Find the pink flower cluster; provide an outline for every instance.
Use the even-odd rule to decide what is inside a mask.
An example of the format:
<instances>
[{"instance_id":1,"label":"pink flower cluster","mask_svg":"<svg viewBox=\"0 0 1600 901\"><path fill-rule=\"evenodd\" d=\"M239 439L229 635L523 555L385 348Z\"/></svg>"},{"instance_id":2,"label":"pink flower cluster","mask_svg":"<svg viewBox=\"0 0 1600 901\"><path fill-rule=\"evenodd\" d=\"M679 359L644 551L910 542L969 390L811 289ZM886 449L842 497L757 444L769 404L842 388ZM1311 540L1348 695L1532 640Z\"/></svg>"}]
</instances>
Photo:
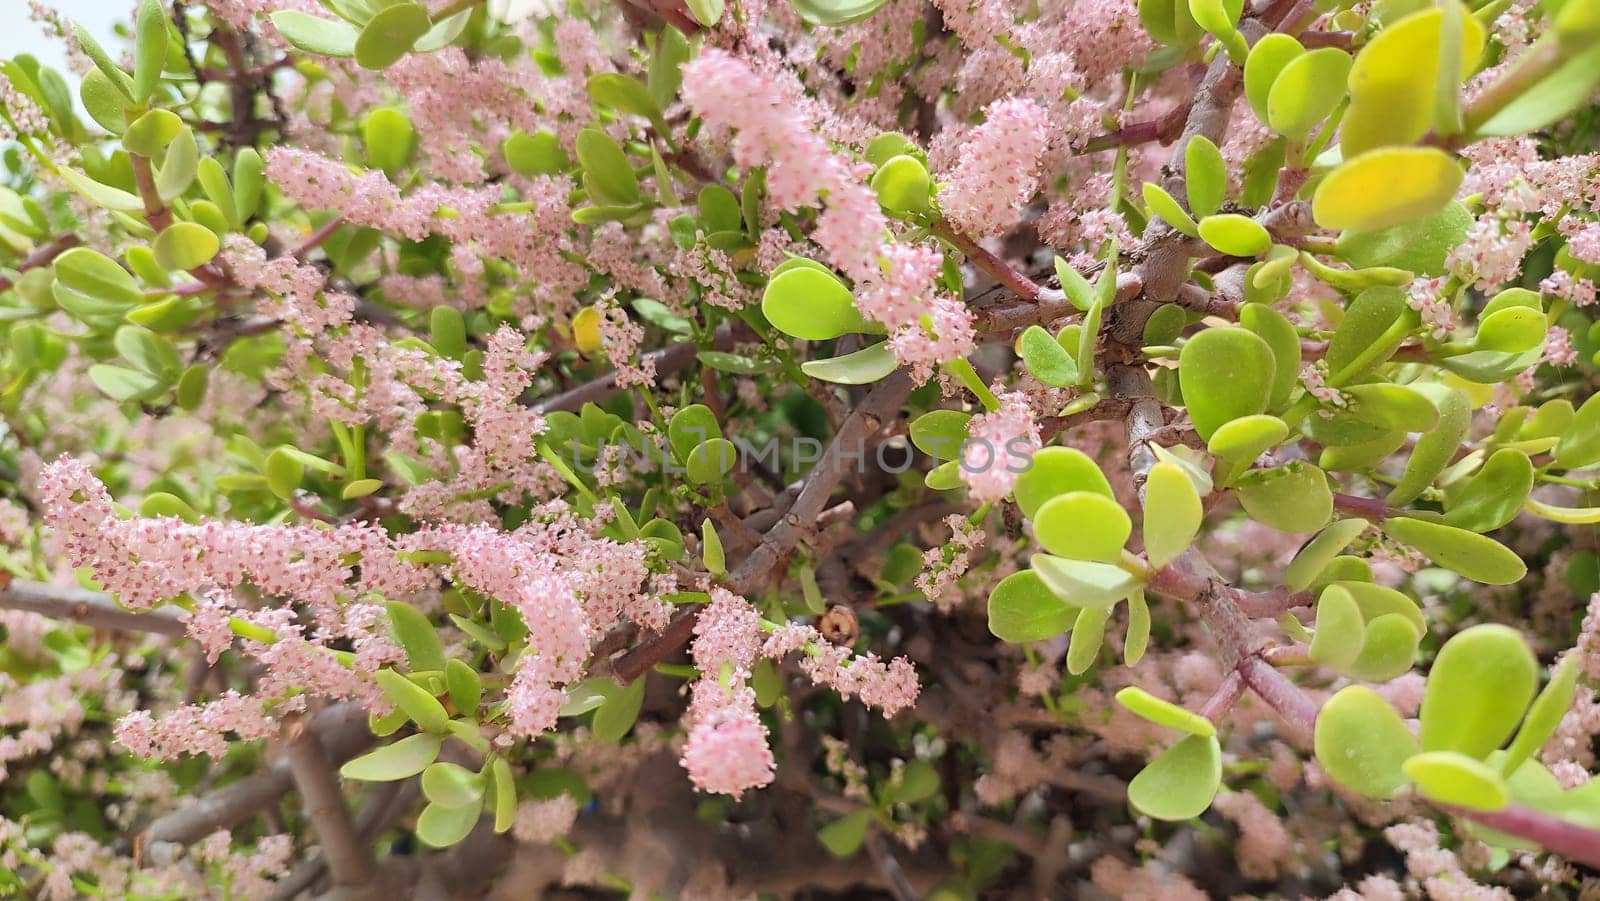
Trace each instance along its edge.
<instances>
[{"instance_id":1,"label":"pink flower cluster","mask_svg":"<svg viewBox=\"0 0 1600 901\"><path fill-rule=\"evenodd\" d=\"M1040 437L1027 395L1020 392L1007 392L999 396L1000 405L997 410L976 416L968 424L969 439L963 448L960 472L972 499L980 503L993 503L1009 494L1019 474L1026 469L1027 462L1040 447Z\"/></svg>"},{"instance_id":2,"label":"pink flower cluster","mask_svg":"<svg viewBox=\"0 0 1600 901\"><path fill-rule=\"evenodd\" d=\"M992 103L985 111L985 121L970 133L962 143L959 158L939 196L939 206L948 219L973 238L981 238L1000 234L1017 223L1019 209L1037 191L1039 164L1050 132L1045 110L1028 99L1009 99Z\"/></svg>"},{"instance_id":3,"label":"pink flower cluster","mask_svg":"<svg viewBox=\"0 0 1600 901\"><path fill-rule=\"evenodd\" d=\"M761 617L746 600L718 587L696 620L691 655L702 674L693 687L687 718L689 724L688 737L681 761L695 786L703 791L728 794L738 799L745 790L769 785L774 775L774 759L767 740L767 730L757 714L754 692L746 684L760 649Z\"/></svg>"},{"instance_id":4,"label":"pink flower cluster","mask_svg":"<svg viewBox=\"0 0 1600 901\"><path fill-rule=\"evenodd\" d=\"M272 641L245 641L242 649L267 667L256 696L228 695L207 704L175 710L158 719L143 711L124 719L117 732L123 744L142 754L224 753L227 732L248 740L270 734L275 705L298 710L307 694L379 703L369 673L401 656L390 640L381 606L362 600L371 593L397 599L435 588L440 574L518 610L530 633L506 697L513 733L531 738L552 727L565 696L562 686L581 678L593 638L602 630L627 620L654 629L665 623L667 608L646 586L645 546L596 537L558 505L511 532L488 526L438 525L395 537L374 525L267 526L209 521L194 526L172 518L119 518L105 488L81 462L65 457L45 468L40 484L46 517L69 563L92 568L102 585L131 609L146 610L165 600L188 596L200 599L188 627L210 654L220 653L233 619L275 636ZM289 605L247 611L230 609L229 593L247 583L263 595L307 606L317 626L308 634ZM354 644L354 665L343 664L326 646L341 638ZM412 562L417 551L450 560L437 566Z\"/></svg>"},{"instance_id":5,"label":"pink flower cluster","mask_svg":"<svg viewBox=\"0 0 1600 901\"><path fill-rule=\"evenodd\" d=\"M684 99L714 132L738 131L732 145L735 162L746 169L767 165L767 186L770 202L786 212L825 203L810 237L827 252L833 263L856 283L857 303L863 314L878 321L897 334L890 347L924 381L936 364L968 354L972 348L971 316L957 301L934 296L932 282L943 259L933 248L900 248L884 240L888 224L873 193L861 181L870 169L834 152L803 116L799 84L786 84L722 50L709 50L684 67Z\"/></svg>"},{"instance_id":6,"label":"pink flower cluster","mask_svg":"<svg viewBox=\"0 0 1600 901\"><path fill-rule=\"evenodd\" d=\"M858 697L866 705L879 708L886 717L914 704L919 688L911 663L903 657L886 664L870 653L852 659L851 650L830 644L811 626L793 622L776 628L762 641L763 618L748 601L721 588L713 588L710 601L697 617L691 655L702 675L693 685L686 720L688 735L681 761L697 789L740 797L744 791L771 783L775 763L768 741L768 730L759 718L754 691L747 685L754 664L762 658L780 658L791 652L804 650L800 669L816 683L831 686L843 697Z\"/></svg>"}]
</instances>

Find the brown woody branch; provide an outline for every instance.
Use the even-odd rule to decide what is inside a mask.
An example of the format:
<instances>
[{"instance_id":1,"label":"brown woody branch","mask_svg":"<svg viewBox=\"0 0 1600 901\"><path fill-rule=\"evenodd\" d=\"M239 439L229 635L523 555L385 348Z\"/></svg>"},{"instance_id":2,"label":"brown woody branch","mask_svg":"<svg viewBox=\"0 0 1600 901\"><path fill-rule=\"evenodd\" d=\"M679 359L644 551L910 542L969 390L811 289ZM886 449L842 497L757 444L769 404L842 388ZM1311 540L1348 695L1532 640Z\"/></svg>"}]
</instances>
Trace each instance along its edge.
<instances>
[{"instance_id":1,"label":"brown woody branch","mask_svg":"<svg viewBox=\"0 0 1600 901\"><path fill-rule=\"evenodd\" d=\"M136 612L122 608L107 594L76 588L59 587L32 581L16 580L0 590L0 608L27 611L59 620L106 629L144 632L182 638L186 631L182 613L175 608L163 607L144 612Z\"/></svg>"},{"instance_id":2,"label":"brown woody branch","mask_svg":"<svg viewBox=\"0 0 1600 901\"><path fill-rule=\"evenodd\" d=\"M285 754L290 772L336 884L346 886L360 885L370 879L371 867L365 844L359 838L346 805L340 782L321 742L307 722L295 721L286 726Z\"/></svg>"}]
</instances>

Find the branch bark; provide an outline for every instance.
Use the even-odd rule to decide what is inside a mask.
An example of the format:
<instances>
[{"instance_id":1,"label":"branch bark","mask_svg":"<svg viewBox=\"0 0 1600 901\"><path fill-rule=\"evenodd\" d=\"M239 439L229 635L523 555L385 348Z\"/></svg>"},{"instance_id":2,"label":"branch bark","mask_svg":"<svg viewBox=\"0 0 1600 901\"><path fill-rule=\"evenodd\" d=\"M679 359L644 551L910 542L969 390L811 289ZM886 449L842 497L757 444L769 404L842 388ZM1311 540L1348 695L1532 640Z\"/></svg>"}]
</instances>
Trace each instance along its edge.
<instances>
[{"instance_id":1,"label":"branch bark","mask_svg":"<svg viewBox=\"0 0 1600 901\"><path fill-rule=\"evenodd\" d=\"M181 611L171 607L161 607L145 612L130 611L121 607L107 594L76 588L59 587L37 582L18 580L0 590L0 608L28 611L59 620L107 629L144 632L182 638L186 631Z\"/></svg>"},{"instance_id":2,"label":"branch bark","mask_svg":"<svg viewBox=\"0 0 1600 901\"><path fill-rule=\"evenodd\" d=\"M292 777L336 884L346 886L361 885L371 877L370 858L356 831L343 795L340 781L310 723L296 721L287 726L286 757Z\"/></svg>"},{"instance_id":3,"label":"branch bark","mask_svg":"<svg viewBox=\"0 0 1600 901\"><path fill-rule=\"evenodd\" d=\"M154 820L140 834L138 841L143 846L163 842L187 845L220 828L230 828L283 798L295 786L288 760L280 759L268 767L199 798L187 806ZM354 702L335 705L318 712L311 720L330 765L337 765L359 754L373 743L364 706Z\"/></svg>"}]
</instances>

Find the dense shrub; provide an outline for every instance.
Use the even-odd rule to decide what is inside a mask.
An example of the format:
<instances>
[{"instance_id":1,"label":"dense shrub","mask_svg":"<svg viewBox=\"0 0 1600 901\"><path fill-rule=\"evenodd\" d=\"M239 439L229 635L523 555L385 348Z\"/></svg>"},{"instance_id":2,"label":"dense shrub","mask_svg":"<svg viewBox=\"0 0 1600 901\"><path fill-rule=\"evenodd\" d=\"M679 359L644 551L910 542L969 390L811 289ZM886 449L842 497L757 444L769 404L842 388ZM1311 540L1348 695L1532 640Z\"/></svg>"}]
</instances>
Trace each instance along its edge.
<instances>
[{"instance_id":1,"label":"dense shrub","mask_svg":"<svg viewBox=\"0 0 1600 901\"><path fill-rule=\"evenodd\" d=\"M0 333L0 545L0 892L29 897L505 896L564 891L657 896L1127 897L1286 896L1570 897L1600 889L1600 780L1591 779L1600 711L1600 602L1596 284L1600 277L1599 0L1261 0L1014 2L1003 0L619 0L509 13L481 0L142 0L112 49L35 1L32 16L69 49L69 74L24 55L0 64Z\"/></svg>"}]
</instances>

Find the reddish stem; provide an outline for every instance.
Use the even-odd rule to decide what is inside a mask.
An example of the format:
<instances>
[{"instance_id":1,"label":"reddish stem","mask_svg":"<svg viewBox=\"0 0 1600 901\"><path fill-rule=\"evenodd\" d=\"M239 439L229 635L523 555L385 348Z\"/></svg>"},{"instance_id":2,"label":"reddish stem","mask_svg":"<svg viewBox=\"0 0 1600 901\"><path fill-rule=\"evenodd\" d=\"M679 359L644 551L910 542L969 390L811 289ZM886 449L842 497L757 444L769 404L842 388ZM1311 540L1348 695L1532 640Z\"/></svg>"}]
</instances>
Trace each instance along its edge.
<instances>
[{"instance_id":1,"label":"reddish stem","mask_svg":"<svg viewBox=\"0 0 1600 901\"><path fill-rule=\"evenodd\" d=\"M1046 293L1045 289L1012 267L1002 259L983 248L970 238L957 230L948 222L942 220L931 226L931 231L957 248L975 265L1025 300L1036 302Z\"/></svg>"},{"instance_id":2,"label":"reddish stem","mask_svg":"<svg viewBox=\"0 0 1600 901\"><path fill-rule=\"evenodd\" d=\"M1242 694L1245 684L1241 673L1237 669L1228 673L1215 691L1202 707L1200 714L1215 724L1219 724Z\"/></svg>"},{"instance_id":3,"label":"reddish stem","mask_svg":"<svg viewBox=\"0 0 1600 901\"><path fill-rule=\"evenodd\" d=\"M340 227L346 222L344 214L340 213L329 220L311 234L298 246L291 253L298 258L302 257L311 250L319 246L324 242Z\"/></svg>"},{"instance_id":4,"label":"reddish stem","mask_svg":"<svg viewBox=\"0 0 1600 901\"><path fill-rule=\"evenodd\" d=\"M1380 522L1389 517L1399 515L1404 512L1391 507L1381 499L1363 497L1342 493L1334 493L1334 506L1339 511L1373 521Z\"/></svg>"},{"instance_id":5,"label":"reddish stem","mask_svg":"<svg viewBox=\"0 0 1600 901\"><path fill-rule=\"evenodd\" d=\"M33 251L14 267L20 274L30 270L48 265L58 256L79 244L80 240L77 235L61 235ZM0 293L13 287L12 279L0 275Z\"/></svg>"},{"instance_id":6,"label":"reddish stem","mask_svg":"<svg viewBox=\"0 0 1600 901\"><path fill-rule=\"evenodd\" d=\"M1600 867L1600 831L1562 820L1545 812L1519 805L1511 805L1501 810L1492 812L1478 811L1440 805L1446 811L1498 831L1530 840L1570 860L1592 867Z\"/></svg>"}]
</instances>

